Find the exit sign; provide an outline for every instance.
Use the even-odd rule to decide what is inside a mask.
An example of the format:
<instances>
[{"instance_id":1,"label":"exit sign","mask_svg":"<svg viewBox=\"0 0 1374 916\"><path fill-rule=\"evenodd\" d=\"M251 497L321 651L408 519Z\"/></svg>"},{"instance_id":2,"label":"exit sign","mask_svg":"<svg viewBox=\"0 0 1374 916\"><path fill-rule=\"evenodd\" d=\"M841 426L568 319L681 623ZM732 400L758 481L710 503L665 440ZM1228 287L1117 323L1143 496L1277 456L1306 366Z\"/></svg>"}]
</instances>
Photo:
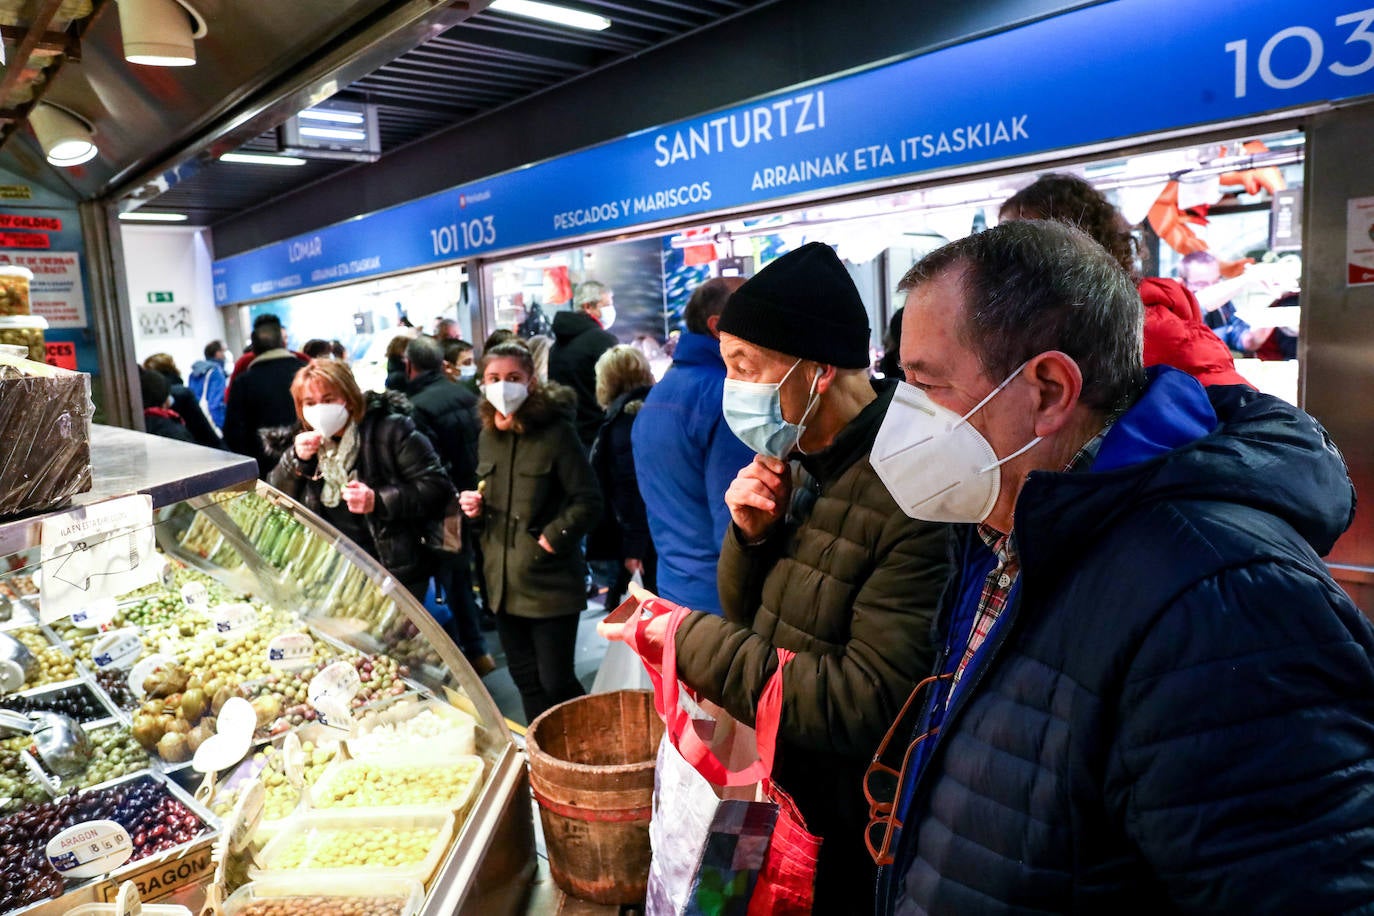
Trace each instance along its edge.
<instances>
[{"instance_id":1,"label":"exit sign","mask_svg":"<svg viewBox=\"0 0 1374 916\"><path fill-rule=\"evenodd\" d=\"M151 291L147 293L147 298L149 303L170 303L174 302L174 296L172 291Z\"/></svg>"}]
</instances>

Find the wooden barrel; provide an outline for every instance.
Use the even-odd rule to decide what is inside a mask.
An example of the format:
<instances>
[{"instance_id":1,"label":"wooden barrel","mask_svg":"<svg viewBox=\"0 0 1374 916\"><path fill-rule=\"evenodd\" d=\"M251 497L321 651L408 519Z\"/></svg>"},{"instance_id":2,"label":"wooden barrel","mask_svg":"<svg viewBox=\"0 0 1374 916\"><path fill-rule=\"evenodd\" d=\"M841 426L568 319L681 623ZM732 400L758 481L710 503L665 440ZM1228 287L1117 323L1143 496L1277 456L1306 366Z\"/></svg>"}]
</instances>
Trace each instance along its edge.
<instances>
[{"instance_id":1,"label":"wooden barrel","mask_svg":"<svg viewBox=\"0 0 1374 916\"><path fill-rule=\"evenodd\" d=\"M655 757L664 730L649 691L623 691L580 697L551 708L531 723L526 736L532 792L540 808L550 870L557 885L570 895L601 904L637 903L645 898L650 852L648 827L652 806Z\"/></svg>"}]
</instances>

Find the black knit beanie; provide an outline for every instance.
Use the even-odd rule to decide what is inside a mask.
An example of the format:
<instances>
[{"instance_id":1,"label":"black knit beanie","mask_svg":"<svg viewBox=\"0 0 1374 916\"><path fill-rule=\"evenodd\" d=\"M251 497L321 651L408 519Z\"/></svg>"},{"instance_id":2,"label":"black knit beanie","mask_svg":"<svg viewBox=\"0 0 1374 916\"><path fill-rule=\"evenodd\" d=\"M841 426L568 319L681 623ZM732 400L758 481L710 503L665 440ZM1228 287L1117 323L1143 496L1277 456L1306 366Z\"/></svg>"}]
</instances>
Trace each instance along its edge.
<instances>
[{"instance_id":1,"label":"black knit beanie","mask_svg":"<svg viewBox=\"0 0 1374 916\"><path fill-rule=\"evenodd\" d=\"M869 326L867 313L855 286L841 261L828 245L814 241L771 262L730 296L720 316L717 331L737 336L753 344L795 357L845 369L861 369L869 367Z\"/></svg>"}]
</instances>

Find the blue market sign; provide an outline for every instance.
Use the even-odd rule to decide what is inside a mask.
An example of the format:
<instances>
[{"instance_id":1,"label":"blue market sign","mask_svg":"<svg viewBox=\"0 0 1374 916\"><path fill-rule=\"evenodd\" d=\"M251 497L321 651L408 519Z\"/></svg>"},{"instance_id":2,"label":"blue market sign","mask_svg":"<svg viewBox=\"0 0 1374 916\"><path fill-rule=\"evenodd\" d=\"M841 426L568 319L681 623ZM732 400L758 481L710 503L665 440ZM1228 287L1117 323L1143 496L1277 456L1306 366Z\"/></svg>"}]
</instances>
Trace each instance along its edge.
<instances>
[{"instance_id":1,"label":"blue market sign","mask_svg":"<svg viewBox=\"0 0 1374 916\"><path fill-rule=\"evenodd\" d=\"M214 263L215 301L220 304L266 298L511 248L750 206L784 197L962 165L1045 152L1374 93L1374 11L1369 0L1270 0L1222 4L1180 0L1113 0L945 49L634 135L427 197Z\"/></svg>"}]
</instances>

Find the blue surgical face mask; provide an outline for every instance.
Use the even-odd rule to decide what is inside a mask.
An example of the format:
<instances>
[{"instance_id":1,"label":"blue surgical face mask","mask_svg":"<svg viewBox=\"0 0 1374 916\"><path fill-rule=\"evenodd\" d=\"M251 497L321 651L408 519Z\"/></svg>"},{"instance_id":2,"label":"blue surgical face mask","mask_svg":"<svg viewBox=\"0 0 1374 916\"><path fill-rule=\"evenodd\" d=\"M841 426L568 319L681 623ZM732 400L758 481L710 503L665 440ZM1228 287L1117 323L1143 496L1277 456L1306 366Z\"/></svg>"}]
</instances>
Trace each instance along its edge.
<instances>
[{"instance_id":1,"label":"blue surgical face mask","mask_svg":"<svg viewBox=\"0 0 1374 916\"><path fill-rule=\"evenodd\" d=\"M740 440L758 454L779 459L786 459L799 445L799 441L805 430L805 421L820 399L815 390L819 377L819 371L811 384L808 404L798 423L790 423L783 418L780 396L780 387L803 360L798 359L778 383L757 383L725 379L723 395L723 413L729 427Z\"/></svg>"}]
</instances>

